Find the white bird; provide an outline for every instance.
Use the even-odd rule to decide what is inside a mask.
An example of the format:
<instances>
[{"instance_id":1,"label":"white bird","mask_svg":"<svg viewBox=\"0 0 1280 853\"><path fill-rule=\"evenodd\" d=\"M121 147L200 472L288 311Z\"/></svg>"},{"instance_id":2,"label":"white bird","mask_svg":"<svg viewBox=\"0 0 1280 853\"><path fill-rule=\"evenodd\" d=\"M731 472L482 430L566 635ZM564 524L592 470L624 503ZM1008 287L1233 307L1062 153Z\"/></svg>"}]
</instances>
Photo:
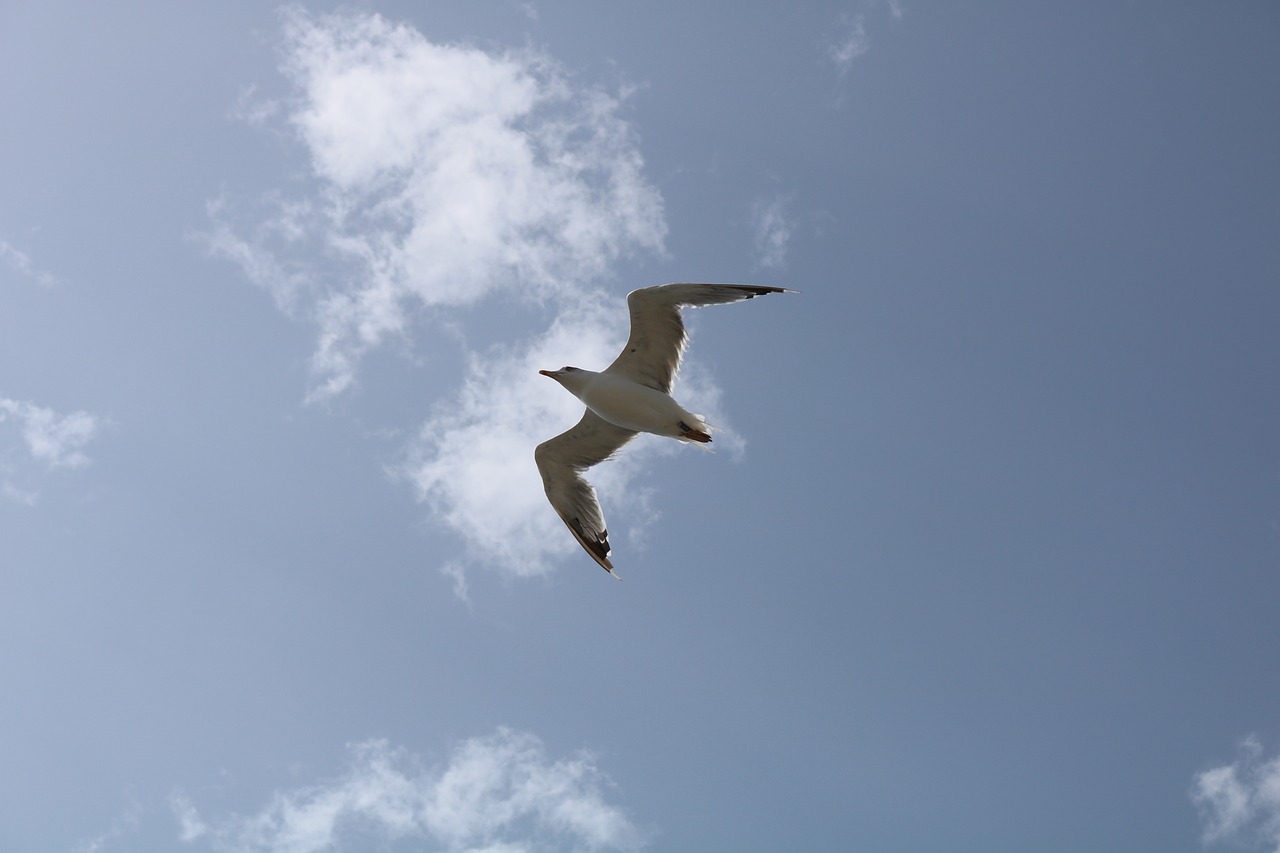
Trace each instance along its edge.
<instances>
[{"instance_id":1,"label":"white bird","mask_svg":"<svg viewBox=\"0 0 1280 853\"><path fill-rule=\"evenodd\" d=\"M783 288L748 285L675 283L634 290L627 296L631 325L630 336L621 354L601 373L570 366L538 372L556 380L585 404L586 410L577 425L536 447L535 457L549 501L583 548L607 571L613 574L605 521L594 488L581 475L587 469L607 459L642 431L687 442L710 443L709 425L698 415L687 411L669 395L688 339L680 307L732 303L770 293L793 292Z\"/></svg>"}]
</instances>

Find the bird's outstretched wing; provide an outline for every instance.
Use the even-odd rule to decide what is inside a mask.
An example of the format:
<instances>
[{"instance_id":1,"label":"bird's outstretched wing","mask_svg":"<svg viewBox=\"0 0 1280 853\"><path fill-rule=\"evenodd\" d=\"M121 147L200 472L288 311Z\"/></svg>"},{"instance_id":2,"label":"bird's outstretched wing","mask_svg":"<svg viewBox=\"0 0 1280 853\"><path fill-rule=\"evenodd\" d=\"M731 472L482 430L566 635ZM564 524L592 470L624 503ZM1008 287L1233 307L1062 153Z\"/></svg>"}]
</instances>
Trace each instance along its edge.
<instances>
[{"instance_id":1,"label":"bird's outstretched wing","mask_svg":"<svg viewBox=\"0 0 1280 853\"><path fill-rule=\"evenodd\" d=\"M550 503L586 551L607 571L612 572L613 565L608 558L610 550L603 514L594 489L582 476L583 471L608 458L634 437L638 433L610 424L588 409L576 426L536 446L535 458Z\"/></svg>"},{"instance_id":2,"label":"bird's outstretched wing","mask_svg":"<svg viewBox=\"0 0 1280 853\"><path fill-rule=\"evenodd\" d=\"M687 335L681 314L681 307L731 303L770 293L787 292L785 288L732 284L674 283L638 289L627 296L631 326L629 338L622 352L604 372L621 376L668 394L678 371L687 340Z\"/></svg>"}]
</instances>

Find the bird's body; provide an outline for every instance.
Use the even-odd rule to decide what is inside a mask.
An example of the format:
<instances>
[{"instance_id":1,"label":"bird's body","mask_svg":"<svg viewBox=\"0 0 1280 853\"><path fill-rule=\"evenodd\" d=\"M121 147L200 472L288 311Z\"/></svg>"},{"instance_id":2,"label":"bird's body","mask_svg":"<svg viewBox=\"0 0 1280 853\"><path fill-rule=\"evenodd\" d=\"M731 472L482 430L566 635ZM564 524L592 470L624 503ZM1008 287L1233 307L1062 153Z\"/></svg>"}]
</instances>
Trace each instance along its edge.
<instances>
[{"instance_id":1,"label":"bird's body","mask_svg":"<svg viewBox=\"0 0 1280 853\"><path fill-rule=\"evenodd\" d=\"M612 573L607 532L595 491L581 475L585 470L606 459L641 432L703 444L711 442L710 427L701 417L685 409L669 395L688 339L681 315L681 307L731 303L786 289L751 285L678 283L639 289L627 295L632 330L622 353L601 373L574 367L539 372L556 380L583 402L587 410L577 425L538 446L534 452L548 499L579 542L604 569Z\"/></svg>"},{"instance_id":2,"label":"bird's body","mask_svg":"<svg viewBox=\"0 0 1280 853\"><path fill-rule=\"evenodd\" d=\"M617 374L576 369L558 378L563 386L581 400L587 408L609 423L634 432L645 432L690 441L698 441L686 435L691 432L707 434L710 428L700 416L686 410L670 395Z\"/></svg>"}]
</instances>

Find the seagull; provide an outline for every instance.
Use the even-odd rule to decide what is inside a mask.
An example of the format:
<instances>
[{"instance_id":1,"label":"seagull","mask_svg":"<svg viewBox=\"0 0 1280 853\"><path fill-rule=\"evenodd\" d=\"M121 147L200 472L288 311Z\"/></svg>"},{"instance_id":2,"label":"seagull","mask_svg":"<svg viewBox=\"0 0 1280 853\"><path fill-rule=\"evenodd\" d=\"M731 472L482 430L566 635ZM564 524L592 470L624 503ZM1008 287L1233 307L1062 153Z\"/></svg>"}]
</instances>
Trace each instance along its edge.
<instances>
[{"instance_id":1,"label":"seagull","mask_svg":"<svg viewBox=\"0 0 1280 853\"><path fill-rule=\"evenodd\" d=\"M669 396L688 340L681 313L681 307L734 303L770 293L794 292L784 288L735 284L672 283L633 290L627 297L631 325L630 336L620 355L602 373L566 365L559 370L539 370L540 374L554 379L585 404L586 410L577 425L537 446L535 457L549 502L577 540L598 564L615 577L604 518L594 489L581 475L589 468L611 457L641 431L699 445L711 442L710 425Z\"/></svg>"}]
</instances>

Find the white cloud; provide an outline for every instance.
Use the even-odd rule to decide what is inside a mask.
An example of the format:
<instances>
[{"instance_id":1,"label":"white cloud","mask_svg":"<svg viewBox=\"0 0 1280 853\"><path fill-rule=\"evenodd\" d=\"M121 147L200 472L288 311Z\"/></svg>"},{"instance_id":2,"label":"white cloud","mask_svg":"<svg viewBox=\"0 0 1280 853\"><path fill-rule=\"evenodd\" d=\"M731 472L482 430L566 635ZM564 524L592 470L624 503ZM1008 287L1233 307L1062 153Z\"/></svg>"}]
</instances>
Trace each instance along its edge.
<instances>
[{"instance_id":1,"label":"white cloud","mask_svg":"<svg viewBox=\"0 0 1280 853\"><path fill-rule=\"evenodd\" d=\"M26 277L33 279L41 285L51 286L57 283L57 278L50 273L37 267L29 255L16 247L6 239L0 238L0 258L9 268Z\"/></svg>"},{"instance_id":2,"label":"white cloud","mask_svg":"<svg viewBox=\"0 0 1280 853\"><path fill-rule=\"evenodd\" d=\"M788 248L794 227L787 210L787 200L782 194L766 199L758 199L752 206L751 216L754 232L754 242L758 265L775 271L785 268Z\"/></svg>"},{"instance_id":3,"label":"white cloud","mask_svg":"<svg viewBox=\"0 0 1280 853\"><path fill-rule=\"evenodd\" d=\"M310 315L319 327L313 400L339 394L353 384L361 357L390 337L406 335L415 307L438 310L468 305L503 289L534 301L575 293L602 277L616 259L639 249L661 252L665 231L660 195L641 177L642 163L631 129L620 116L621 98L574 84L552 58L532 50L489 52L469 46L433 43L412 28L366 14L311 15L295 8L285 15L284 71L298 91L287 118L309 154L313 182L308 198L284 205L267 221L248 228L228 222L224 206L213 209L214 229L206 238L210 250L237 263L284 302L298 295L297 275L273 256L311 245L326 255L313 262Z\"/></svg>"},{"instance_id":4,"label":"white cloud","mask_svg":"<svg viewBox=\"0 0 1280 853\"><path fill-rule=\"evenodd\" d=\"M52 409L41 407L29 402L0 398L0 425L11 419L19 425L21 437L32 459L42 463L49 468L79 468L90 462L82 449L93 437L101 424L98 419L83 410L67 415L60 415Z\"/></svg>"},{"instance_id":5,"label":"white cloud","mask_svg":"<svg viewBox=\"0 0 1280 853\"><path fill-rule=\"evenodd\" d=\"M1206 844L1225 843L1280 852L1280 755L1264 760L1262 746L1256 737L1251 736L1242 741L1239 759L1230 764L1210 769L1196 775L1191 796L1199 810L1204 827L1203 840Z\"/></svg>"},{"instance_id":6,"label":"white cloud","mask_svg":"<svg viewBox=\"0 0 1280 853\"><path fill-rule=\"evenodd\" d=\"M622 810L604 799L609 784L588 752L555 761L549 758L541 741L530 734L501 727L491 736L469 739L458 745L444 768L424 769L417 758L378 739L353 746L349 766L340 777L276 794L257 813L215 819L203 818L187 795L175 794L170 803L184 842L237 853L302 853L355 848L360 841L387 844L402 840L427 842L433 850L464 851L630 850L643 846L643 836Z\"/></svg>"}]
</instances>

